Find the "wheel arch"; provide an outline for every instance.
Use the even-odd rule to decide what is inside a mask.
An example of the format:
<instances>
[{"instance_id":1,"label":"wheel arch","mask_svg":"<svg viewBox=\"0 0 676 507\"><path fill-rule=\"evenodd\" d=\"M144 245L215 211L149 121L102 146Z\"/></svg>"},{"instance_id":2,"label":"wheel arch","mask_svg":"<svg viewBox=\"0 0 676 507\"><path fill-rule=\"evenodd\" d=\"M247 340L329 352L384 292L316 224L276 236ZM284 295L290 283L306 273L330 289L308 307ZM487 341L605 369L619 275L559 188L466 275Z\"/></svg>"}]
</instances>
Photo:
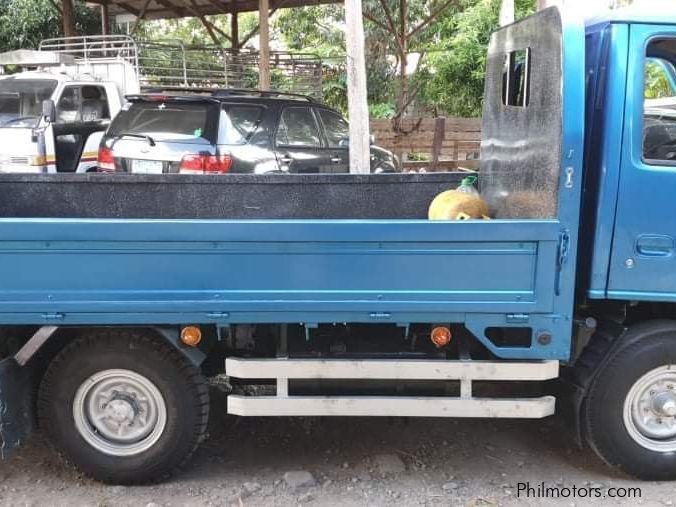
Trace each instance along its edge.
<instances>
[{"instance_id":1,"label":"wheel arch","mask_svg":"<svg viewBox=\"0 0 676 507\"><path fill-rule=\"evenodd\" d=\"M72 341L84 335L89 334L107 327L103 326L71 327L44 326L35 330L27 339L23 345L13 357L22 368L29 371L35 385L39 384L49 364L59 353L64 348ZM114 328L131 333L142 333L160 340L165 341L187 358L195 366L200 368L208 355L198 348L183 345L180 340L180 326L118 326ZM41 332L48 336L41 336Z\"/></svg>"}]
</instances>

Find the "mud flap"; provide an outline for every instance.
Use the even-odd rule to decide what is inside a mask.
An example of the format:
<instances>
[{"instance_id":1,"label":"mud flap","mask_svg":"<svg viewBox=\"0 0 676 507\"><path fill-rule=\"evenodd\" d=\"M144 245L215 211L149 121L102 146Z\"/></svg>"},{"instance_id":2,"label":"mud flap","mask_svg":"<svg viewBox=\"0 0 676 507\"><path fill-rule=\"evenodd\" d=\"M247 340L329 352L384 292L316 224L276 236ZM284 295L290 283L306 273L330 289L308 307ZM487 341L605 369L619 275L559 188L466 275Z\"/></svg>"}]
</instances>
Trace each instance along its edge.
<instances>
[{"instance_id":1,"label":"mud flap","mask_svg":"<svg viewBox=\"0 0 676 507\"><path fill-rule=\"evenodd\" d=\"M19 365L14 358L11 357L0 361L0 438L2 442L0 449L0 458L7 459L28 439L32 432L34 424L33 405L33 385L31 380L30 369Z\"/></svg>"}]
</instances>

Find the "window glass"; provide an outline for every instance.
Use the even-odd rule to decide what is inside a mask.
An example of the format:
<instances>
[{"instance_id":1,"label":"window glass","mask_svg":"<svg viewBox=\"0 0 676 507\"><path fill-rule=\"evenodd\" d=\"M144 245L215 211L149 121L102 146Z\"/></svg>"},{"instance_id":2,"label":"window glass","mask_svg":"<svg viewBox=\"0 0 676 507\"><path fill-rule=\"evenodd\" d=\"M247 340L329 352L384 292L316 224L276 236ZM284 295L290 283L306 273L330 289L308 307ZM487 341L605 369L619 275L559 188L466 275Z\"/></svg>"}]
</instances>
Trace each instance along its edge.
<instances>
[{"instance_id":1,"label":"window glass","mask_svg":"<svg viewBox=\"0 0 676 507\"><path fill-rule=\"evenodd\" d=\"M98 86L82 86L81 90L82 102L82 109L81 113L82 121L95 121L103 119L110 119L107 96L105 88Z\"/></svg>"},{"instance_id":2,"label":"window glass","mask_svg":"<svg viewBox=\"0 0 676 507\"><path fill-rule=\"evenodd\" d=\"M74 122L80 120L80 112L81 100L79 87L69 86L64 89L60 98L57 104L57 122Z\"/></svg>"},{"instance_id":3,"label":"window glass","mask_svg":"<svg viewBox=\"0 0 676 507\"><path fill-rule=\"evenodd\" d=\"M646 99L657 99L671 97L675 95L672 83L676 73L673 66L669 61L659 58L647 58L645 68L645 91L644 95Z\"/></svg>"},{"instance_id":4,"label":"window glass","mask_svg":"<svg viewBox=\"0 0 676 507\"><path fill-rule=\"evenodd\" d=\"M319 114L323 124L329 147L334 148L347 148L349 144L349 125L339 114L327 110L319 109Z\"/></svg>"},{"instance_id":5,"label":"window glass","mask_svg":"<svg viewBox=\"0 0 676 507\"><path fill-rule=\"evenodd\" d=\"M306 107L290 107L285 109L282 113L277 132L276 141L278 145L293 146L320 147L321 145L319 130L313 114L310 108Z\"/></svg>"},{"instance_id":6,"label":"window glass","mask_svg":"<svg viewBox=\"0 0 676 507\"><path fill-rule=\"evenodd\" d=\"M224 124L224 133L225 139L222 141L226 144L245 144L258 127L262 114L263 109L261 107L249 106L230 106L225 108L222 114L222 121Z\"/></svg>"},{"instance_id":7,"label":"window glass","mask_svg":"<svg viewBox=\"0 0 676 507\"><path fill-rule=\"evenodd\" d=\"M643 158L653 163L676 163L676 92L674 88L676 83L676 73L673 62L676 61L676 39L661 39L652 42L648 47L645 68L644 108L643 137ZM659 57L652 56L659 53Z\"/></svg>"},{"instance_id":8,"label":"window glass","mask_svg":"<svg viewBox=\"0 0 676 507\"><path fill-rule=\"evenodd\" d=\"M505 57L505 66L503 74L503 89L502 93L504 105L513 106L528 107L530 96L530 66L531 48L525 48L508 53Z\"/></svg>"},{"instance_id":9,"label":"window glass","mask_svg":"<svg viewBox=\"0 0 676 507\"><path fill-rule=\"evenodd\" d=\"M42 102L50 98L57 84L56 80L28 79L0 79L0 128L9 127L32 127L36 126L42 114Z\"/></svg>"},{"instance_id":10,"label":"window glass","mask_svg":"<svg viewBox=\"0 0 676 507\"><path fill-rule=\"evenodd\" d=\"M123 133L141 134L153 136L161 133L161 139L188 140L205 137L209 127L209 109L214 107L210 104L205 102L183 103L149 101L147 102L135 102L126 111L122 111L113 121L109 130L109 135L114 137Z\"/></svg>"}]
</instances>

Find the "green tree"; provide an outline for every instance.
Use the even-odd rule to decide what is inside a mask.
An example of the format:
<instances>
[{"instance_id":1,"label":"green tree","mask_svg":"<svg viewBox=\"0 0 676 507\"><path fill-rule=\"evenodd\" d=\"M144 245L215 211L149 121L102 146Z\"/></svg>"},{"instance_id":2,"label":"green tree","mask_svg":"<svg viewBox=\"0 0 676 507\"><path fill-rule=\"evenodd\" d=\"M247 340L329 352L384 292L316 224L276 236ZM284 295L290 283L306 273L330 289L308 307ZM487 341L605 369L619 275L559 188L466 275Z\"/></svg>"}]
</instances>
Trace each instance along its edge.
<instances>
[{"instance_id":1,"label":"green tree","mask_svg":"<svg viewBox=\"0 0 676 507\"><path fill-rule=\"evenodd\" d=\"M668 77L667 72L664 67L655 61L648 61L645 68L645 99L656 99L675 96L675 94Z\"/></svg>"},{"instance_id":2,"label":"green tree","mask_svg":"<svg viewBox=\"0 0 676 507\"><path fill-rule=\"evenodd\" d=\"M178 40L187 45L202 46L210 46L216 44L199 18L192 17L190 18L183 18L160 20L149 20L141 23L135 35L138 39L155 41L164 40ZM222 34L232 35L230 31L230 15L223 14L204 17L217 29L213 32L219 39L219 44L226 48L230 47L231 43ZM247 13L240 13L238 17L239 27L239 37L240 41L249 35L253 30L257 30L258 22L258 17L256 13L251 12ZM250 44L250 39L246 42Z\"/></svg>"},{"instance_id":3,"label":"green tree","mask_svg":"<svg viewBox=\"0 0 676 507\"><path fill-rule=\"evenodd\" d=\"M485 73L487 48L491 33L498 28L500 0L461 0L462 10L440 20L438 27L438 43L434 51L429 54L426 65L416 79L423 83L420 102L435 110L454 115L476 117L481 115ZM535 0L516 0L516 18L519 19L533 13L535 9Z\"/></svg>"},{"instance_id":4,"label":"green tree","mask_svg":"<svg viewBox=\"0 0 676 507\"><path fill-rule=\"evenodd\" d=\"M42 39L62 36L62 24L61 15L49 0L0 0L0 50L4 51L22 48L36 48ZM83 1L75 1L75 24L76 32L83 35L100 33L101 28L99 11L85 6Z\"/></svg>"}]
</instances>

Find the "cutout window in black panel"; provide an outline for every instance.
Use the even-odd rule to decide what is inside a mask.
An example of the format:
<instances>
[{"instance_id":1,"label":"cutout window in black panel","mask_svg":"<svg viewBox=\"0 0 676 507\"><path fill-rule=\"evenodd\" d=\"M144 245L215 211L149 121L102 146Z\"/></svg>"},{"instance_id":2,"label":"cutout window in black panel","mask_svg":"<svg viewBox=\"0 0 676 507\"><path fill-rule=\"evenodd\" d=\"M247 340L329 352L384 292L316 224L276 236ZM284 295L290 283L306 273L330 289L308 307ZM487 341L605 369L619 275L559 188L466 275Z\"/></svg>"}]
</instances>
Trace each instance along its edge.
<instances>
[{"instance_id":1,"label":"cutout window in black panel","mask_svg":"<svg viewBox=\"0 0 676 507\"><path fill-rule=\"evenodd\" d=\"M505 57L502 97L504 105L509 106L528 107L530 98L530 92L531 48L525 48L508 53Z\"/></svg>"}]
</instances>

